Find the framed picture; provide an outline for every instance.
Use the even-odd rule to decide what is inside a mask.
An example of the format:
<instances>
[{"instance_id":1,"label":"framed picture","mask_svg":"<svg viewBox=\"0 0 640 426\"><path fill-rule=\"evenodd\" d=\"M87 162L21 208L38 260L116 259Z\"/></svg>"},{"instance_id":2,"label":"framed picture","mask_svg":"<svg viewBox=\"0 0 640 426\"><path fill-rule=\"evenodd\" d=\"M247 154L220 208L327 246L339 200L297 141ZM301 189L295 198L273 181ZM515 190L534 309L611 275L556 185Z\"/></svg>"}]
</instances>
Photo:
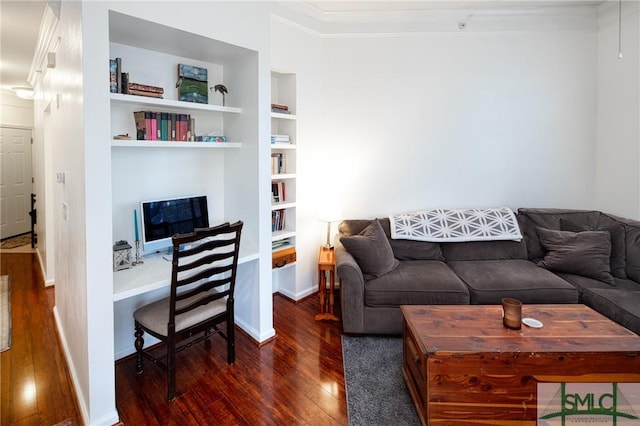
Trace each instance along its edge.
<instances>
[{"instance_id":1,"label":"framed picture","mask_svg":"<svg viewBox=\"0 0 640 426\"><path fill-rule=\"evenodd\" d=\"M206 68L197 67L183 64L178 64L178 80L179 100L183 101L207 104L208 102L208 72Z\"/></svg>"}]
</instances>

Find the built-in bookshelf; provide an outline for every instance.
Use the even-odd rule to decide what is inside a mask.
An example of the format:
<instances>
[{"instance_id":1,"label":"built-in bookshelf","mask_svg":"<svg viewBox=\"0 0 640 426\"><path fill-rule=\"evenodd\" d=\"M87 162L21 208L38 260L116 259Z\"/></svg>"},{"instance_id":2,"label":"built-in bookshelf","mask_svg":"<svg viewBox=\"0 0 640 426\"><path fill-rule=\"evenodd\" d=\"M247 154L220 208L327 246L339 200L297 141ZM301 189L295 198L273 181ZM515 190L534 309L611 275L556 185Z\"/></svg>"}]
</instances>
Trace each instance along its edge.
<instances>
[{"instance_id":1,"label":"built-in bookshelf","mask_svg":"<svg viewBox=\"0 0 640 426\"><path fill-rule=\"evenodd\" d=\"M265 210L260 211L258 192L266 177L253 170L261 151L259 150L257 52L203 36L112 11L109 15L109 59L119 58L118 63L130 82L157 88L156 97L111 92L109 74L105 64L105 91L110 103L110 135L105 137L111 148L112 236L114 240L134 241L133 211L145 200L206 194L208 201L209 221L212 226L225 221L243 220L244 224L241 241L242 262L239 268L241 279L236 286L236 297L245 301L259 297L260 268L255 265L271 260L260 254L259 229L264 223ZM156 256L126 272L114 271L114 321L116 359L132 352L133 324L131 318L133 306L166 295L169 276L158 276L156 264L164 265L161 253L142 253L143 257ZM163 133L162 140L140 140L134 113L143 111L164 114L169 120L180 115L189 118L189 136L187 140L178 140ZM177 85L179 63L207 69L209 89L207 103L180 101ZM260 327L252 323L258 303L236 305L236 323L256 339L261 337L254 332ZM229 90L224 96L212 88L221 83ZM125 285L131 297L123 298L117 289ZM211 135L225 136L223 141L211 141ZM124 275L132 278L123 284Z\"/></svg>"},{"instance_id":2,"label":"built-in bookshelf","mask_svg":"<svg viewBox=\"0 0 640 426\"><path fill-rule=\"evenodd\" d=\"M296 246L297 239L296 226L296 186L297 124L296 74L272 70L271 77L271 175L272 202L271 206L272 234L272 250L275 252ZM296 265L294 261L279 268L274 268L272 274L273 290L295 299Z\"/></svg>"}]
</instances>

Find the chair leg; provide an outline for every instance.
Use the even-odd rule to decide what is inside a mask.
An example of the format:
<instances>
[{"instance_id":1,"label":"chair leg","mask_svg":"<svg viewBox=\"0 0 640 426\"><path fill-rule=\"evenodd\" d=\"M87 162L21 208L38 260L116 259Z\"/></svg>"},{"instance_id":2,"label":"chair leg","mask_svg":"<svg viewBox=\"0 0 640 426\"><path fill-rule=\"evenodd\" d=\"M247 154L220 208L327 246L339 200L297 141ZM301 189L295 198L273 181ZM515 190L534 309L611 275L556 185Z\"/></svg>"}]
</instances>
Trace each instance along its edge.
<instances>
[{"instance_id":1,"label":"chair leg","mask_svg":"<svg viewBox=\"0 0 640 426\"><path fill-rule=\"evenodd\" d=\"M142 351L144 343L143 337L144 332L136 321L135 326L135 333L136 363L136 370L137 374L142 374L143 370Z\"/></svg>"},{"instance_id":2,"label":"chair leg","mask_svg":"<svg viewBox=\"0 0 640 426\"><path fill-rule=\"evenodd\" d=\"M175 336L173 328L173 325L169 325L168 335L167 342L167 356L168 390L168 402L174 399L176 395L176 380L175 357Z\"/></svg>"},{"instance_id":3,"label":"chair leg","mask_svg":"<svg viewBox=\"0 0 640 426\"><path fill-rule=\"evenodd\" d=\"M232 365L235 361L235 337L234 314L234 307L232 299L227 305L228 316L227 321L227 337L226 335L227 342L227 346L228 364Z\"/></svg>"}]
</instances>

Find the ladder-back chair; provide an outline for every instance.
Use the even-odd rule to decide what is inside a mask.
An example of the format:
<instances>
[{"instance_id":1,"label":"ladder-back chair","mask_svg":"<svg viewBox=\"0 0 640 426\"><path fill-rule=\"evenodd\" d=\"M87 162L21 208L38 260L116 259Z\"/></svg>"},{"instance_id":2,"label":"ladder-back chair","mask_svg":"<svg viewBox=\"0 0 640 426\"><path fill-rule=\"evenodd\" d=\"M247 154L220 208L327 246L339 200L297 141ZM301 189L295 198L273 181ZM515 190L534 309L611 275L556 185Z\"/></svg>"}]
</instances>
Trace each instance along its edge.
<instances>
[{"instance_id":1,"label":"ladder-back chair","mask_svg":"<svg viewBox=\"0 0 640 426\"><path fill-rule=\"evenodd\" d=\"M211 228L197 229L192 233L174 235L171 240L173 249L170 296L141 307L134 312L135 332L135 347L137 352L136 367L138 375L143 372L143 355L168 371L168 401L176 397L176 377L175 354L196 343L209 338L213 329L227 340L227 362L232 365L235 360L234 305L234 293L239 251L240 239L243 222L239 221L233 224L225 223ZM166 344L166 353L158 358L143 349L145 332L157 338ZM176 347L176 343L200 333L204 334ZM226 321L226 332L221 330L218 325Z\"/></svg>"}]
</instances>

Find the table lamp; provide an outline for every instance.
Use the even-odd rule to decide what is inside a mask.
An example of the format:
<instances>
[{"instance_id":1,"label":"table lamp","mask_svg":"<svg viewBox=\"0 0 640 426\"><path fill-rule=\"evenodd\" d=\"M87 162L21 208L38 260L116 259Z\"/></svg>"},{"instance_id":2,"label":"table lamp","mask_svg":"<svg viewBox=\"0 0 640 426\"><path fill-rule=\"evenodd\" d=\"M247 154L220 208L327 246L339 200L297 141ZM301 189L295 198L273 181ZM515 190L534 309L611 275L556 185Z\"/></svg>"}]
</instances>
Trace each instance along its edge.
<instances>
[{"instance_id":1,"label":"table lamp","mask_svg":"<svg viewBox=\"0 0 640 426\"><path fill-rule=\"evenodd\" d=\"M331 223L335 222L340 220L342 216L341 209L340 205L328 202L321 205L318 214L318 218L320 221L327 222L327 233L325 247L330 248L333 246L331 242Z\"/></svg>"}]
</instances>

